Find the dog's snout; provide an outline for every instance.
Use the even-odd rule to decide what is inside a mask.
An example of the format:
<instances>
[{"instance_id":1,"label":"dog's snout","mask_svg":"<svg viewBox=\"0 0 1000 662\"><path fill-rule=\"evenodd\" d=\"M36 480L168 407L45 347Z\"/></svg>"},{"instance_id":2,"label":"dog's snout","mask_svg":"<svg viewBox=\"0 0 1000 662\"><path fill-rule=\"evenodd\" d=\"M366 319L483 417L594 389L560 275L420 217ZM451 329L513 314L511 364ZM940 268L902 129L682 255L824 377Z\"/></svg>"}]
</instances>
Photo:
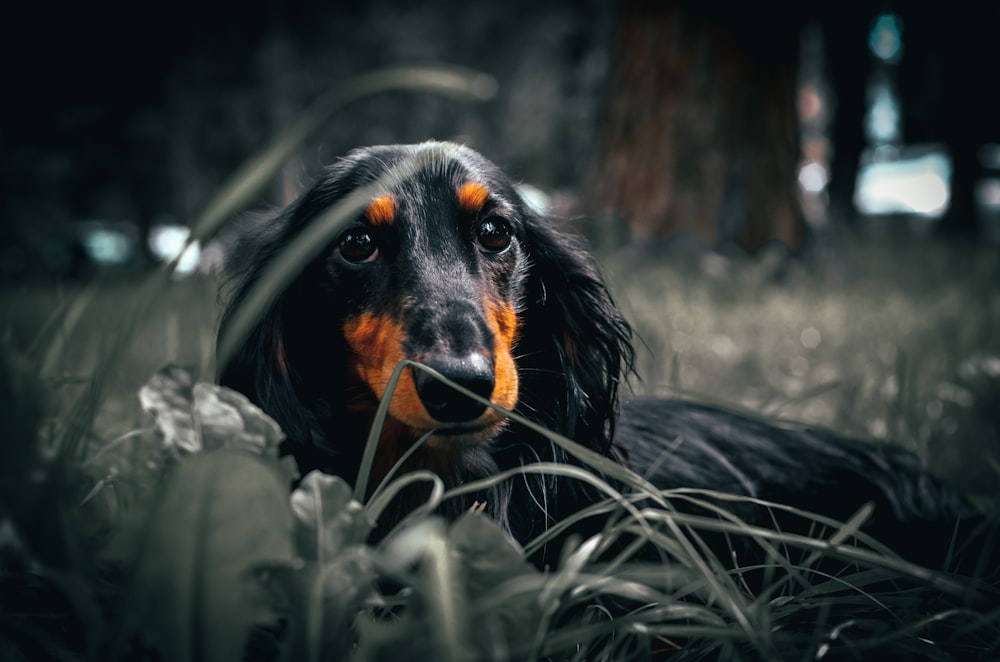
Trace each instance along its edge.
<instances>
[{"instance_id":1,"label":"dog's snout","mask_svg":"<svg viewBox=\"0 0 1000 662\"><path fill-rule=\"evenodd\" d=\"M485 409L485 405L462 394L434 376L418 368L411 368L418 397L429 414L438 421L446 423L455 423L471 421L479 417ZM495 378L492 365L485 357L477 353L471 353L462 357L443 357L426 360L424 364L447 378L481 397L489 399L494 389Z\"/></svg>"}]
</instances>

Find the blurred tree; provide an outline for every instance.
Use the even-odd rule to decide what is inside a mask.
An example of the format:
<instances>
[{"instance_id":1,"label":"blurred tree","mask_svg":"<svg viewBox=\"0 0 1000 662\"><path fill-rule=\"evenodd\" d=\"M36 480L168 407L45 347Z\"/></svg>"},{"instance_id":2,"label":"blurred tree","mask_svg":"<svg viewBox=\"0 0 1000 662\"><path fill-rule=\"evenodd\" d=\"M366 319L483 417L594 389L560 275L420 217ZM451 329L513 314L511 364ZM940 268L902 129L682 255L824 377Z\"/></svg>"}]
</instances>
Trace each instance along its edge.
<instances>
[{"instance_id":1,"label":"blurred tree","mask_svg":"<svg viewBox=\"0 0 1000 662\"><path fill-rule=\"evenodd\" d=\"M946 148L953 162L950 206L938 226L944 233L976 238L984 230L977 226L975 188L984 173L978 155L983 144L1000 142L1000 97L994 93L996 34L1000 21L1000 4L986 3L945 9L923 3L904 3L894 10L903 25L903 48L899 69L903 142L907 144L938 144ZM832 139L835 147L830 187L831 215L850 223L856 218L853 200L858 163L865 141L862 129L865 100L864 82L871 75L873 57L864 45L875 18L887 7L862 3L818 4L815 11L827 34L826 44L833 85L837 93Z\"/></svg>"},{"instance_id":2,"label":"blurred tree","mask_svg":"<svg viewBox=\"0 0 1000 662\"><path fill-rule=\"evenodd\" d=\"M943 11L917 3L906 3L899 12L905 27L905 52L901 63L904 133L908 142L938 142L946 145L952 158L953 168L950 206L940 225L944 233L976 238L982 231L977 220L976 185L984 174L979 154L983 144L1000 142L1000 95L996 95L997 59L997 32L1000 27L1000 3L978 3L969 7Z\"/></svg>"},{"instance_id":3,"label":"blurred tree","mask_svg":"<svg viewBox=\"0 0 1000 662\"><path fill-rule=\"evenodd\" d=\"M799 152L795 98L795 74L801 18L790 10L765 14L744 4L709 3L707 7L693 3L649 0L626 0L623 5L610 83L606 95L598 163L591 173L587 205L592 212L613 212L627 220L637 240L660 240L681 232L697 234L711 246L736 242L750 251L773 239L798 249L803 243L805 229L797 185Z\"/></svg>"},{"instance_id":4,"label":"blurred tree","mask_svg":"<svg viewBox=\"0 0 1000 662\"><path fill-rule=\"evenodd\" d=\"M865 111L865 84L872 66L872 57L866 44L874 11L862 3L832 4L817 7L818 18L826 34L824 42L832 87L836 96L832 115L831 138L833 146L830 179L828 189L830 210L829 215L835 222L853 225L858 217L853 202L859 162L865 143L863 132L863 119Z\"/></svg>"}]
</instances>

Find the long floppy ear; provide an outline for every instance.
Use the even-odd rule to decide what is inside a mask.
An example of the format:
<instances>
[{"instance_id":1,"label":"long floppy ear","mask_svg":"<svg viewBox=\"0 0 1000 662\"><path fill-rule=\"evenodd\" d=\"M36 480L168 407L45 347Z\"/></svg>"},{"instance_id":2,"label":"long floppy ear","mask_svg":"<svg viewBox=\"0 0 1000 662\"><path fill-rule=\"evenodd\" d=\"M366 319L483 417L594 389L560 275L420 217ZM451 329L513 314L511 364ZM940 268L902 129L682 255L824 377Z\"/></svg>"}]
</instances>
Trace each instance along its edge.
<instances>
[{"instance_id":1,"label":"long floppy ear","mask_svg":"<svg viewBox=\"0 0 1000 662\"><path fill-rule=\"evenodd\" d=\"M292 320L286 320L287 311L294 308L295 291L287 289L277 295L264 313L243 334L243 341L227 356L219 356L218 379L220 384L242 393L276 420L289 440L304 441L310 439L313 426L308 409L300 400L294 388L296 373L290 356L296 340L286 336ZM227 262L225 290L228 294L218 332L219 349L232 331L240 307L260 280L266 268L284 248L297 229L291 209L287 209L275 216L248 218L238 227L237 241Z\"/></svg>"},{"instance_id":2,"label":"long floppy ear","mask_svg":"<svg viewBox=\"0 0 1000 662\"><path fill-rule=\"evenodd\" d=\"M557 229L551 220L535 217L525 225L525 248L530 261L518 354L523 377L523 398L525 412L563 434L595 450L606 452L613 437L620 383L633 368L632 329L620 314L595 264L579 240Z\"/></svg>"},{"instance_id":3,"label":"long floppy ear","mask_svg":"<svg viewBox=\"0 0 1000 662\"><path fill-rule=\"evenodd\" d=\"M268 310L253 326L240 346L219 369L219 383L244 394L279 423L287 438L300 440L308 439L310 423L304 416L305 410L294 391L285 346L282 314L284 303L283 296L277 299ZM219 339L229 332L232 318L255 279L248 278L242 281L226 307L220 326Z\"/></svg>"}]
</instances>

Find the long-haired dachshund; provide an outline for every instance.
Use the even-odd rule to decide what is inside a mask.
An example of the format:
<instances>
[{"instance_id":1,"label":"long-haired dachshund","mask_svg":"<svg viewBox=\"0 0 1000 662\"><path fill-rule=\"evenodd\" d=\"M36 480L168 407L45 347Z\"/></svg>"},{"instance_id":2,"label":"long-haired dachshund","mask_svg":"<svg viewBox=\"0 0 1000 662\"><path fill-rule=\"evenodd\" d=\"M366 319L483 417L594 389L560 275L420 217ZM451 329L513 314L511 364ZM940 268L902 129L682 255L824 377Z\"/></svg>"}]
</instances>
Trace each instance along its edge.
<instances>
[{"instance_id":1,"label":"long-haired dachshund","mask_svg":"<svg viewBox=\"0 0 1000 662\"><path fill-rule=\"evenodd\" d=\"M714 408L676 401L619 401L619 390L633 363L632 335L590 258L578 242L527 206L507 176L480 154L460 145L433 142L416 145L358 148L328 169L316 184L270 222L235 281L222 332L270 263L318 217L354 192L367 190L362 211L337 233L274 299L221 372L221 383L244 393L281 424L302 473L317 469L355 481L375 413L396 365L404 358L421 363L504 410L509 410L643 475L658 488L703 488L786 504L844 522L869 501L875 508L865 530L912 560L941 567L958 524L977 522L980 515L960 496L927 473L914 456L896 447L843 439L823 431L775 425ZM394 388L372 471L372 486L420 439L424 442L405 460L402 470L429 469L450 487L539 461L581 465L557 443L450 387L423 370L407 366ZM453 518L477 502L518 541L525 542L604 496L591 486L574 478L525 472L467 500L446 500L439 511ZM746 498L728 506L749 522L772 527L782 517ZM408 509L404 503L378 523L383 532ZM559 550L547 548L536 561L554 563Z\"/></svg>"}]
</instances>

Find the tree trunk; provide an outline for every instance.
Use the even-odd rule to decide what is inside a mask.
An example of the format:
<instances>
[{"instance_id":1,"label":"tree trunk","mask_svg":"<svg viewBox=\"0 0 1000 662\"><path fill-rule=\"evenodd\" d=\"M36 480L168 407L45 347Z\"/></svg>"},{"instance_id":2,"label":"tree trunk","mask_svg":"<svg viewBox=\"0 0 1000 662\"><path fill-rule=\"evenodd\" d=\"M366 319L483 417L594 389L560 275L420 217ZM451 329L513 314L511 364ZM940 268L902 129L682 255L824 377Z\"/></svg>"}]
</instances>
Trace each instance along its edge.
<instances>
[{"instance_id":1,"label":"tree trunk","mask_svg":"<svg viewBox=\"0 0 1000 662\"><path fill-rule=\"evenodd\" d=\"M737 243L750 251L773 239L796 249L803 243L804 225L797 184L799 153L794 79L798 31L783 23L758 36L762 24L751 20L752 15L707 15L681 3L629 0L624 3L617 39L614 67L605 103L599 161L591 175L586 203L589 213L613 212L627 221L637 242L662 240L679 233L694 233L710 246Z\"/></svg>"}]
</instances>

